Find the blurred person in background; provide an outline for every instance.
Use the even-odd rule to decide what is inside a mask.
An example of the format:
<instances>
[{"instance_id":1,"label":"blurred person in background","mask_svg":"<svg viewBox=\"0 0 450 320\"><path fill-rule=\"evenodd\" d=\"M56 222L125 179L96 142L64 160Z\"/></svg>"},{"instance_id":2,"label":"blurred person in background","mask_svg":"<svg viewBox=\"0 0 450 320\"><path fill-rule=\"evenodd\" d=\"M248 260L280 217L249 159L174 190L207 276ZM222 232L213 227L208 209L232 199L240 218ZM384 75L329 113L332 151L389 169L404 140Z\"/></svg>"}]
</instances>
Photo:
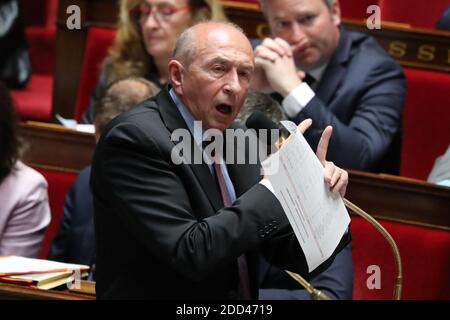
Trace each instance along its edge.
<instances>
[{"instance_id":1,"label":"blurred person in background","mask_svg":"<svg viewBox=\"0 0 450 320\"><path fill-rule=\"evenodd\" d=\"M225 15L218 0L120 0L120 13L116 37L114 43L110 49L103 68L87 109L81 120L82 123L92 123L96 104L106 87L114 81L132 76L145 78L157 84L161 87L167 83L168 77L167 65L174 49L176 40L183 30L196 23L205 20L226 21Z\"/></svg>"},{"instance_id":2,"label":"blurred person in background","mask_svg":"<svg viewBox=\"0 0 450 320\"><path fill-rule=\"evenodd\" d=\"M47 189L48 185L44 177L38 172L21 162L19 155L20 143L17 135L16 118L11 97L5 85L0 82L0 256L13 255L37 258L46 229L51 219Z\"/></svg>"},{"instance_id":3,"label":"blurred person in background","mask_svg":"<svg viewBox=\"0 0 450 320\"><path fill-rule=\"evenodd\" d=\"M78 176L70 188L66 196L64 204L62 218L59 230L53 242L48 259L69 263L83 264L91 267L90 280L94 279L95 262L96 258L95 237L93 215L94 217L92 194L89 185L89 179L91 171L91 165L80 171ZM100 100L94 116L94 120L96 136L96 141L98 141L102 132L108 123L118 115L130 109L144 100L153 96L159 92L159 87L154 83L142 78L133 78L120 79L108 86L103 96Z\"/></svg>"}]
</instances>

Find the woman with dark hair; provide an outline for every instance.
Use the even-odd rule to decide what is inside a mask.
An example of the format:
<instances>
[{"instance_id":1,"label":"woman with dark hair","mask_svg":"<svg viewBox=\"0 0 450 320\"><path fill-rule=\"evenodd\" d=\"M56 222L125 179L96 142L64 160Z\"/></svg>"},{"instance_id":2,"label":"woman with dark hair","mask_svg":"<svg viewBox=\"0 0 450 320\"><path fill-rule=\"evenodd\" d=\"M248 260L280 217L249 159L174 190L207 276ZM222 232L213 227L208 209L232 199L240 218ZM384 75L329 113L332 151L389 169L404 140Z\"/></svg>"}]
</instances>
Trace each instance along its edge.
<instances>
[{"instance_id":1,"label":"woman with dark hair","mask_svg":"<svg viewBox=\"0 0 450 320\"><path fill-rule=\"evenodd\" d=\"M106 59L101 73L87 110L81 119L81 123L93 123L95 107L99 99L108 85L115 81L130 77L142 77L156 83L161 87L168 81L168 70L167 66L172 54L177 39L180 33L195 23L206 20L226 21L226 17L218 0L121 0L119 17L116 36L113 44Z\"/></svg>"},{"instance_id":2,"label":"woman with dark hair","mask_svg":"<svg viewBox=\"0 0 450 320\"><path fill-rule=\"evenodd\" d=\"M51 219L47 191L47 183L44 177L36 171L22 163L19 159L19 141L17 137L16 120L12 100L7 89L4 84L0 83L0 256L9 255L14 255L30 257L37 257L43 240L45 231Z\"/></svg>"}]
</instances>

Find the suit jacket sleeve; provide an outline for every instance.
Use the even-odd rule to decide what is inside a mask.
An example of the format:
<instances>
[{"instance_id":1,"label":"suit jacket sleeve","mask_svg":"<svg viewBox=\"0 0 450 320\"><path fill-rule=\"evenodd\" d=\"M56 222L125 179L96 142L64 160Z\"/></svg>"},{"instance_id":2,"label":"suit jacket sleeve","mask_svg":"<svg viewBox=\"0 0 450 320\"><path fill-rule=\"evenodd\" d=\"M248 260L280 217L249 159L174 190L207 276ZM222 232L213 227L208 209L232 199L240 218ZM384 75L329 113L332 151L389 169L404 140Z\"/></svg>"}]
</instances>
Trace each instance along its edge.
<instances>
[{"instance_id":1,"label":"suit jacket sleeve","mask_svg":"<svg viewBox=\"0 0 450 320\"><path fill-rule=\"evenodd\" d=\"M232 207L224 208L209 217L198 219L203 214L193 209L189 193L195 192L195 181L185 181L181 172L187 165L175 166L171 160L169 152L161 150L168 147L153 133L138 127L135 123L123 121L119 123L103 137L96 152L91 179L94 197L96 206L114 208L114 211L107 214L117 215L125 229L130 232L155 256L184 276L196 280L203 279L212 271L225 263L230 262L248 250L267 245L268 258L302 274L307 270L303 254L297 242L279 202L270 191L260 184L256 184L236 200ZM274 221L278 228L270 237L261 238L260 227Z\"/></svg>"},{"instance_id":2,"label":"suit jacket sleeve","mask_svg":"<svg viewBox=\"0 0 450 320\"><path fill-rule=\"evenodd\" d=\"M355 107L354 112L349 122L345 123L336 117L333 111L329 109L319 97L315 96L293 120L298 123L307 118L311 118L313 122L312 127L307 132L321 131L328 125L333 126L333 132L327 156L339 165L345 164L346 168L369 170L386 151L389 147L394 136L400 128L402 110L405 91L405 80L400 67L391 59L384 59L375 63L365 83L354 85L360 89L360 97ZM312 145L317 145L321 134L315 134Z\"/></svg>"},{"instance_id":3,"label":"suit jacket sleeve","mask_svg":"<svg viewBox=\"0 0 450 320\"><path fill-rule=\"evenodd\" d=\"M330 297L334 299L343 300L352 299L353 287L353 267L351 246L349 243L344 249L337 254L332 264L321 273L314 277L308 279L312 286L322 291ZM261 266L259 299L264 300L311 300L311 296L305 289L282 270L270 265L263 259L261 259Z\"/></svg>"}]
</instances>

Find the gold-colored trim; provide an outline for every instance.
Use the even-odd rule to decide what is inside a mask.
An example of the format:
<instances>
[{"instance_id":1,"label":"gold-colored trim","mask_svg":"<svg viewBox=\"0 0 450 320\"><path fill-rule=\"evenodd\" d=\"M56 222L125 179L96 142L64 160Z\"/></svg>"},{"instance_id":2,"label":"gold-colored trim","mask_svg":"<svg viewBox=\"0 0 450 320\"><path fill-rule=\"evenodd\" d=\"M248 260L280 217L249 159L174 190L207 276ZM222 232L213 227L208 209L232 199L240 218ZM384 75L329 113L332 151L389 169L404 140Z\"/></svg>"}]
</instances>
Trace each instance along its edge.
<instances>
[{"instance_id":1,"label":"gold-colored trim","mask_svg":"<svg viewBox=\"0 0 450 320\"><path fill-rule=\"evenodd\" d=\"M225 9L229 8L238 9L249 9L254 11L261 12L259 5L260 4L244 2L230 1L220 1L222 5Z\"/></svg>"},{"instance_id":2,"label":"gold-colored trim","mask_svg":"<svg viewBox=\"0 0 450 320\"><path fill-rule=\"evenodd\" d=\"M391 248L394 258L396 274L394 287L393 292L393 300L400 300L401 296L402 284L403 277L402 276L402 263L400 253L397 245L395 241L388 231L374 218L363 210L351 202L344 198L343 197L344 204L353 212L371 224L385 239L388 243ZM304 287L314 300L330 300L332 299L321 291L316 289L307 281L304 278L297 274L287 270L285 270L291 277Z\"/></svg>"}]
</instances>

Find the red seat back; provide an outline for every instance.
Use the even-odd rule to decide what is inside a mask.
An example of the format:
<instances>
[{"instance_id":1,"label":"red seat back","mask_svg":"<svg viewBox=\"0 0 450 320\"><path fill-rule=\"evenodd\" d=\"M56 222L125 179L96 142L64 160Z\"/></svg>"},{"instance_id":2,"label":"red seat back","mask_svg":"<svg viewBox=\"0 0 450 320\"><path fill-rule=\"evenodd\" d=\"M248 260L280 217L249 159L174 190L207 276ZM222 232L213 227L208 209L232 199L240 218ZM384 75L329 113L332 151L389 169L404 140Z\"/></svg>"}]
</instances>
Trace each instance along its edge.
<instances>
[{"instance_id":1,"label":"red seat back","mask_svg":"<svg viewBox=\"0 0 450 320\"><path fill-rule=\"evenodd\" d=\"M107 55L108 50L115 38L115 30L106 28L96 27L91 27L88 32L84 53L83 63L82 65L75 111L74 117L78 122L85 111L88 105L90 97L98 80L99 74L101 70L103 61Z\"/></svg>"},{"instance_id":2,"label":"red seat back","mask_svg":"<svg viewBox=\"0 0 450 320\"><path fill-rule=\"evenodd\" d=\"M448 0L435 0L431 1L415 0L379 0L382 14L382 20L391 21L409 24L413 27L435 29L436 24L447 6L450 4Z\"/></svg>"},{"instance_id":3,"label":"red seat back","mask_svg":"<svg viewBox=\"0 0 450 320\"><path fill-rule=\"evenodd\" d=\"M381 221L383 225L390 233L398 245L403 265L403 286L401 299L450 299L450 232L442 230L416 226L404 223ZM354 299L360 300L373 299L392 299L395 274L395 268L394 259L389 246L382 236L367 222L358 217L352 217L351 229L353 238L354 284ZM366 282L373 283L369 278L374 272L368 272L368 266L380 266L381 284L380 289L369 289Z\"/></svg>"},{"instance_id":4,"label":"red seat back","mask_svg":"<svg viewBox=\"0 0 450 320\"><path fill-rule=\"evenodd\" d=\"M21 1L20 4L22 19L26 27L25 32L27 38L32 68L32 74L31 78L25 87L20 89L11 90L11 94L16 102L18 114L22 120L29 120L50 121L52 117L52 99L53 77L55 61L56 33L56 20L58 0L38 0L34 1Z\"/></svg>"},{"instance_id":5,"label":"red seat back","mask_svg":"<svg viewBox=\"0 0 450 320\"><path fill-rule=\"evenodd\" d=\"M39 255L39 258L47 259L51 245L51 244L59 229L61 221L65 197L68 190L77 176L77 174L62 171L41 169L37 169L46 179L48 183L48 190L51 215L51 221L46 231Z\"/></svg>"},{"instance_id":6,"label":"red seat back","mask_svg":"<svg viewBox=\"0 0 450 320\"><path fill-rule=\"evenodd\" d=\"M366 13L368 6L373 5L377 5L380 0L341 0L339 1L343 18L360 19L364 19L370 15ZM244 3L259 4L259 0L231 0L231 2L235 2L239 3L244 2Z\"/></svg>"},{"instance_id":7,"label":"red seat back","mask_svg":"<svg viewBox=\"0 0 450 320\"><path fill-rule=\"evenodd\" d=\"M58 0L35 0L31 1L20 1L20 8L21 12L22 20L25 26L29 26L50 27L56 28L56 18L57 14Z\"/></svg>"},{"instance_id":8,"label":"red seat back","mask_svg":"<svg viewBox=\"0 0 450 320\"><path fill-rule=\"evenodd\" d=\"M343 18L358 19L367 19L371 14L367 14L367 8L372 5L378 5L379 0L340 0L341 14Z\"/></svg>"},{"instance_id":9,"label":"red seat back","mask_svg":"<svg viewBox=\"0 0 450 320\"><path fill-rule=\"evenodd\" d=\"M53 81L53 77L45 75L32 75L26 87L21 89L11 90L11 94L16 106L16 113L19 115L21 120L35 120L47 122L51 120L52 113L51 104Z\"/></svg>"},{"instance_id":10,"label":"red seat back","mask_svg":"<svg viewBox=\"0 0 450 320\"><path fill-rule=\"evenodd\" d=\"M429 174L436 158L444 153L450 144L450 104L449 94L450 82L450 74L422 70L405 68L405 73L407 80L407 93L403 116L403 136L401 160L401 175L408 177L425 180Z\"/></svg>"}]
</instances>

